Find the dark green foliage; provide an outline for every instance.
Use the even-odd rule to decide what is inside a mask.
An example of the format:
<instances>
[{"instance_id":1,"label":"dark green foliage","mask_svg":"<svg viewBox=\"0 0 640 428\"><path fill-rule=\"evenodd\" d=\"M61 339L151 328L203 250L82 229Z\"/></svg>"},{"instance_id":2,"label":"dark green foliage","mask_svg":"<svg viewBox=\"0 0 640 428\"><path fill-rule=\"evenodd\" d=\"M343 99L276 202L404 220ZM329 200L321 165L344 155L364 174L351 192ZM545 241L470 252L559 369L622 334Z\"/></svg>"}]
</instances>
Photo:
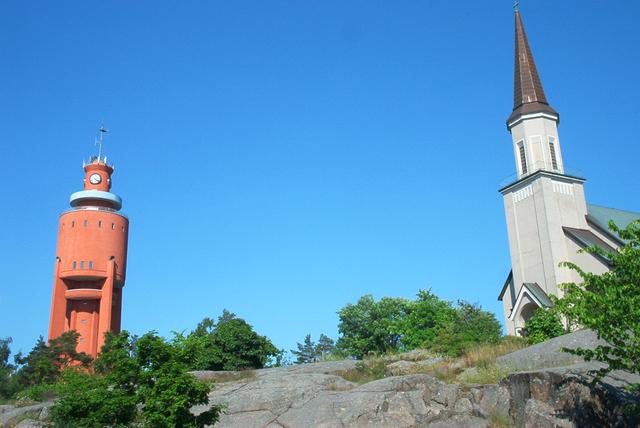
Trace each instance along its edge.
<instances>
[{"instance_id":1,"label":"dark green foliage","mask_svg":"<svg viewBox=\"0 0 640 428\"><path fill-rule=\"evenodd\" d=\"M9 357L11 353L10 346L12 339L9 337L4 339L0 339L0 399L7 399L12 397L15 392L16 386L14 381L12 378L15 370L15 366L9 363Z\"/></svg>"},{"instance_id":2,"label":"dark green foliage","mask_svg":"<svg viewBox=\"0 0 640 428\"><path fill-rule=\"evenodd\" d=\"M380 301L376 302L371 295L365 295L360 298L356 304L348 304L338 312L339 318L338 330L343 335L338 339L337 348L347 354L360 359L366 355L373 353L382 353L398 350L403 328L403 323L408 311L408 301L404 299L384 297Z\"/></svg>"},{"instance_id":3,"label":"dark green foliage","mask_svg":"<svg viewBox=\"0 0 640 428\"><path fill-rule=\"evenodd\" d=\"M335 351L335 345L333 340L324 334L321 334L317 344L312 340L310 333L305 338L303 343L297 343L297 350L291 350L291 353L296 356L296 364L316 362L325 359Z\"/></svg>"},{"instance_id":4,"label":"dark green foliage","mask_svg":"<svg viewBox=\"0 0 640 428\"><path fill-rule=\"evenodd\" d=\"M350 303L338 312L340 319L339 330L342 335L337 342L338 350L353 357L360 358L368 354L377 354L423 348L449 355L459 356L466 347L486 343L496 343L502 336L501 325L492 313L482 310L479 306L460 301L455 308L450 302L441 299L428 290L420 290L415 301L395 298L383 298L377 302L369 295L364 296L354 305Z\"/></svg>"},{"instance_id":5,"label":"dark green foliage","mask_svg":"<svg viewBox=\"0 0 640 428\"><path fill-rule=\"evenodd\" d=\"M216 422L220 410L217 406L195 417L189 410L193 405L208 404L209 386L187 373L186 368L179 360L180 354L176 348L154 333L148 333L138 339L131 337L126 331L118 335L108 334L100 355L95 361L93 374L74 368L66 369L58 386L60 397L51 410L52 421L59 427L126 427L134 422L146 427L202 427Z\"/></svg>"},{"instance_id":6,"label":"dark green foliage","mask_svg":"<svg viewBox=\"0 0 640 428\"><path fill-rule=\"evenodd\" d=\"M417 299L409 303L408 310L408 314L403 324L403 336L401 340L402 344L405 349L426 348L433 347L435 339L439 336L440 332L454 321L456 313L450 302L441 299L434 294L429 290L420 290L417 295Z\"/></svg>"},{"instance_id":7,"label":"dark green foliage","mask_svg":"<svg viewBox=\"0 0 640 428\"><path fill-rule=\"evenodd\" d=\"M15 375L16 387L21 390L44 385L52 385L60 378L61 370L72 365L76 366L87 367L92 359L87 355L76 351L79 334L75 331L67 331L59 337L51 340L48 345L41 336L32 350L25 356L17 354L14 359L20 367ZM42 388L35 388L35 396L26 395L30 398L36 398Z\"/></svg>"},{"instance_id":8,"label":"dark green foliage","mask_svg":"<svg viewBox=\"0 0 640 428\"><path fill-rule=\"evenodd\" d=\"M321 334L319 338L318 342L315 347L316 357L320 360L325 360L328 356L333 354L335 350L335 344L334 340L323 334Z\"/></svg>"},{"instance_id":9,"label":"dark green foliage","mask_svg":"<svg viewBox=\"0 0 640 428\"><path fill-rule=\"evenodd\" d=\"M217 323L208 318L204 319L193 332L186 336L175 333L174 344L179 348L182 362L191 370L239 370L251 368L262 368L273 358L277 358L279 351L266 337L257 334L245 320L238 318L231 312L224 310Z\"/></svg>"},{"instance_id":10,"label":"dark green foliage","mask_svg":"<svg viewBox=\"0 0 640 428\"><path fill-rule=\"evenodd\" d=\"M562 324L560 317L555 308L539 308L534 313L532 317L526 322L525 327L524 335L527 339L528 343L533 344L539 343L558 336L565 334L566 330Z\"/></svg>"},{"instance_id":11,"label":"dark green foliage","mask_svg":"<svg viewBox=\"0 0 640 428\"><path fill-rule=\"evenodd\" d=\"M310 334L307 334L304 340L303 344L297 343L298 350L291 350L292 354L296 355L296 364L309 363L317 361L316 346L312 340Z\"/></svg>"},{"instance_id":12,"label":"dark green foliage","mask_svg":"<svg viewBox=\"0 0 640 428\"><path fill-rule=\"evenodd\" d=\"M609 345L599 345L594 350L582 349L567 350L588 360L598 360L608 364L608 368L601 370L600 375L616 368L640 374L640 221L630 223L625 229L620 229L611 221L608 226L626 243L616 252L608 252L596 247L589 247L584 251L602 256L609 260L611 271L598 275L584 271L573 263L562 263L575 271L582 277L583 284L570 283L562 285L566 296L556 301L556 308L574 325L592 329Z\"/></svg>"},{"instance_id":13,"label":"dark green foliage","mask_svg":"<svg viewBox=\"0 0 640 428\"><path fill-rule=\"evenodd\" d=\"M431 349L440 353L452 356L461 356L464 350L476 345L488 343L498 343L502 336L502 328L500 324L493 313L482 310L480 306L475 304L471 304L460 300L455 310L455 315L452 321L445 328L441 330L439 335Z\"/></svg>"}]
</instances>

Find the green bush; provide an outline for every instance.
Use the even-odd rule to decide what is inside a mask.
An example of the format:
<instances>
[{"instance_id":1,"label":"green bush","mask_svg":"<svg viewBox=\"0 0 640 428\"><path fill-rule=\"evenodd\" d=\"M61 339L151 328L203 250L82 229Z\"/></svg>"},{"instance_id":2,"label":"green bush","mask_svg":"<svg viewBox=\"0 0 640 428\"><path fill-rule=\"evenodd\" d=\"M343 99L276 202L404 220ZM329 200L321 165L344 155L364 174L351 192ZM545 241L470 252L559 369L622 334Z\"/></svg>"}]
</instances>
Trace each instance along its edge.
<instances>
[{"instance_id":1,"label":"green bush","mask_svg":"<svg viewBox=\"0 0 640 428\"><path fill-rule=\"evenodd\" d=\"M360 298L356 304L348 304L338 312L339 320L338 330L342 335L337 342L337 348L346 354L360 359L367 355L397 351L400 346L400 340L402 336L403 325L408 309L408 301L404 299L385 297L376 302L371 295L365 295Z\"/></svg>"},{"instance_id":2,"label":"green bush","mask_svg":"<svg viewBox=\"0 0 640 428\"><path fill-rule=\"evenodd\" d=\"M255 369L263 368L270 361L277 358L281 353L266 336L258 335L246 321L237 317L225 309L216 324L209 318L204 319L193 332L186 336L176 333L173 340L174 345L179 349L180 361L191 370L232 370Z\"/></svg>"},{"instance_id":3,"label":"green bush","mask_svg":"<svg viewBox=\"0 0 640 428\"><path fill-rule=\"evenodd\" d=\"M94 374L72 367L65 370L57 387L60 397L51 410L51 417L57 427L124 427L135 423L147 427L161 428L166 427L201 427L215 423L221 410L215 406L197 416L190 412L190 407L208 403L209 386L187 373L187 368L179 361L180 353L176 348L152 332L138 338L132 337L126 332L116 335L108 332L105 344L94 365Z\"/></svg>"},{"instance_id":4,"label":"green bush","mask_svg":"<svg viewBox=\"0 0 640 428\"><path fill-rule=\"evenodd\" d=\"M582 356L587 360L598 360L607 364L607 368L600 371L601 376L611 370L619 369L640 374L640 220L631 223L624 229L618 228L613 222L609 222L609 228L616 233L624 244L618 251L607 252L597 247L587 247L584 252L595 254L608 260L611 270L600 275L584 271L576 265L571 263L562 264L576 271L582 279L582 284L571 283L561 285L565 292L564 297L556 301L556 306L572 325L593 329L607 344L598 346L594 349L571 349L566 351Z\"/></svg>"},{"instance_id":5,"label":"green bush","mask_svg":"<svg viewBox=\"0 0 640 428\"><path fill-rule=\"evenodd\" d=\"M530 319L525 323L524 335L529 343L530 344L536 344L561 335L565 334L566 332L559 315L553 308L538 308Z\"/></svg>"},{"instance_id":6,"label":"green bush","mask_svg":"<svg viewBox=\"0 0 640 428\"><path fill-rule=\"evenodd\" d=\"M348 304L339 311L339 331L342 335L337 342L338 351L359 359L371 354L375 355L421 348L452 356L460 356L464 349L474 345L486 343L497 343L502 336L502 329L494 314L483 310L479 306L461 301L454 307L450 302L440 299L428 290L420 290L415 301L385 297L376 302L371 295L362 296L356 304Z\"/></svg>"},{"instance_id":7,"label":"green bush","mask_svg":"<svg viewBox=\"0 0 640 428\"><path fill-rule=\"evenodd\" d=\"M462 301L459 301L453 319L446 327L441 330L432 347L435 352L451 356L461 356L465 350L477 345L489 343L492 344L497 344L502 337L502 327L493 313L482 310L480 306Z\"/></svg>"}]
</instances>

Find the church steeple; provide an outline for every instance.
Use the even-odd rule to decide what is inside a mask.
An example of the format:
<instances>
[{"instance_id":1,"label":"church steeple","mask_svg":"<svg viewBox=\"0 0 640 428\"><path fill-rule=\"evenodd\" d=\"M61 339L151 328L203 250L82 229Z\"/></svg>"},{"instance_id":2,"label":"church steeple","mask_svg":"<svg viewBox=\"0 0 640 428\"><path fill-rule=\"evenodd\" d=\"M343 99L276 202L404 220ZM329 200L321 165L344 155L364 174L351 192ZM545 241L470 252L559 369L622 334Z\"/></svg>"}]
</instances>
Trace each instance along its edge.
<instances>
[{"instance_id":1,"label":"church steeple","mask_svg":"<svg viewBox=\"0 0 640 428\"><path fill-rule=\"evenodd\" d=\"M549 104L546 97L528 41L520 12L516 7L515 16L515 46L514 91L514 109L507 122L508 125L524 115L538 113L547 113L554 116L559 120L559 115Z\"/></svg>"},{"instance_id":2,"label":"church steeple","mask_svg":"<svg viewBox=\"0 0 640 428\"><path fill-rule=\"evenodd\" d=\"M520 12L516 7L515 16L515 58L514 81L514 108L507 122L507 127L512 136L517 175L519 179L541 170L564 174L564 166L559 143L557 126L559 122L559 115L548 103L528 41Z\"/></svg>"}]
</instances>

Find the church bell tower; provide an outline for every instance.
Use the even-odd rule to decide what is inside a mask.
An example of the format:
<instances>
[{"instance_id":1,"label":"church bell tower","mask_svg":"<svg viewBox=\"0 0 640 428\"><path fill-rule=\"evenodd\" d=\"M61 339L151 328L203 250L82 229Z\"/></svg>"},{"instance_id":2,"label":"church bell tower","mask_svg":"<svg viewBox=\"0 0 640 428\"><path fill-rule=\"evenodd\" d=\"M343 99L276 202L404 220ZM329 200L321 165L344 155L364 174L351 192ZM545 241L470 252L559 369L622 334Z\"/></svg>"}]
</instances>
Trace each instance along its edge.
<instances>
[{"instance_id":1,"label":"church bell tower","mask_svg":"<svg viewBox=\"0 0 640 428\"><path fill-rule=\"evenodd\" d=\"M563 159L558 131L560 116L549 104L544 91L525 31L521 15L516 7L515 16L515 63L514 108L507 121L507 127L511 135L516 171L515 181L499 190L503 195L508 231L512 269L499 298L503 302L508 334L519 334L527 321L538 307L551 306L550 295L562 296L558 284L572 281L570 270L558 266L561 261L572 260L575 252L569 250L564 228L587 229L587 208L583 186L585 179L566 173Z\"/></svg>"},{"instance_id":2,"label":"church bell tower","mask_svg":"<svg viewBox=\"0 0 640 428\"><path fill-rule=\"evenodd\" d=\"M70 330L76 330L80 335L77 350L95 358L104 342L104 334L108 331L119 332L121 321L122 291L125 281L129 220L120 211L122 204L121 198L110 191L112 183L111 178L115 168L102 155L102 145L105 129L101 128L98 143L100 147L99 155L90 157L89 162L83 165L85 174L83 190L73 193L70 198L71 209L60 214L49 330L48 339L53 339Z\"/></svg>"}]
</instances>

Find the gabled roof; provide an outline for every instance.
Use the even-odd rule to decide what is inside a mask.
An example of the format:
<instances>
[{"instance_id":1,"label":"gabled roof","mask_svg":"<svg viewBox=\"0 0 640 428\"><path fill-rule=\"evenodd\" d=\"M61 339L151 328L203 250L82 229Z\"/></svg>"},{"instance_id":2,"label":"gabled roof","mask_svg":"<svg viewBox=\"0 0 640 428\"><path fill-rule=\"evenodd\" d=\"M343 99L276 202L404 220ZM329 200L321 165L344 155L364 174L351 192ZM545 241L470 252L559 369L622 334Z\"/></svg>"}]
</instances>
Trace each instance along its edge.
<instances>
[{"instance_id":1,"label":"gabled roof","mask_svg":"<svg viewBox=\"0 0 640 428\"><path fill-rule=\"evenodd\" d=\"M546 98L544 91L527 38L520 13L516 10L515 17L515 51L514 96L514 108L512 113L508 119L507 124L511 123L518 118L524 115L536 113L547 113L559 118L559 114L550 106Z\"/></svg>"},{"instance_id":2,"label":"gabled roof","mask_svg":"<svg viewBox=\"0 0 640 428\"><path fill-rule=\"evenodd\" d=\"M544 290L536 283L523 283L523 284L518 293L518 296L509 316L509 319L513 319L515 315L518 311L522 301L523 295L528 294L535 303L540 307L544 308L553 306L553 304L548 296Z\"/></svg>"}]
</instances>

